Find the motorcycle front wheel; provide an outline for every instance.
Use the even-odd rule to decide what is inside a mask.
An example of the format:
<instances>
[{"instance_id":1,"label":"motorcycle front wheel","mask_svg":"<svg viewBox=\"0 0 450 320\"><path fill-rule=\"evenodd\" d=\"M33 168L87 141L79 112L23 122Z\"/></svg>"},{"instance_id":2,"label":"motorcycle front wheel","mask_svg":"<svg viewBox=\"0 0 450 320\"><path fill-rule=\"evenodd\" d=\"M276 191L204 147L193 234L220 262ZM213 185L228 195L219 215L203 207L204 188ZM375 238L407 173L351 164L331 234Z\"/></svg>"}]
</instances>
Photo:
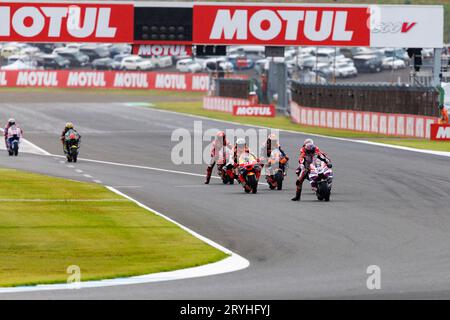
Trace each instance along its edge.
<instances>
[{"instance_id":1,"label":"motorcycle front wheel","mask_svg":"<svg viewBox=\"0 0 450 320\"><path fill-rule=\"evenodd\" d=\"M257 187L258 183L256 179L256 177L254 174L252 175L247 176L248 185L250 186L252 193L257 193Z\"/></svg>"}]
</instances>

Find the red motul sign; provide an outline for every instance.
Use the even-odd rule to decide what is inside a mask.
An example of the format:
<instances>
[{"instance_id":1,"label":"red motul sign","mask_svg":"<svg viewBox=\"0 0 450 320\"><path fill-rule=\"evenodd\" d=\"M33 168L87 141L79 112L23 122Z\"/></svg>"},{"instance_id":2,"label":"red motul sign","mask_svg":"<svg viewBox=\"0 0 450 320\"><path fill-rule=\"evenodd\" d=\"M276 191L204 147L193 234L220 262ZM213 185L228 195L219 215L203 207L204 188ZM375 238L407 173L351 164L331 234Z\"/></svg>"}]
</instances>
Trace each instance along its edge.
<instances>
[{"instance_id":1,"label":"red motul sign","mask_svg":"<svg viewBox=\"0 0 450 320\"><path fill-rule=\"evenodd\" d=\"M144 56L192 56L192 46L186 45L145 45L139 44L137 45L133 45L133 54Z\"/></svg>"},{"instance_id":2,"label":"red motul sign","mask_svg":"<svg viewBox=\"0 0 450 320\"><path fill-rule=\"evenodd\" d=\"M163 72L132 72L110 71L76 70L42 70L4 71L0 70L0 87L38 87L71 88L97 88L152 89L163 90L186 91L208 91L210 84L208 74L179 73Z\"/></svg>"},{"instance_id":3,"label":"red motul sign","mask_svg":"<svg viewBox=\"0 0 450 320\"><path fill-rule=\"evenodd\" d=\"M430 139L433 140L450 141L450 124L431 124Z\"/></svg>"},{"instance_id":4,"label":"red motul sign","mask_svg":"<svg viewBox=\"0 0 450 320\"><path fill-rule=\"evenodd\" d=\"M370 46L370 34L369 23L370 13L367 7L344 7L274 6L255 6L199 5L194 5L193 24L193 42L197 44L250 44L273 45L315 45L338 46Z\"/></svg>"},{"instance_id":5,"label":"red motul sign","mask_svg":"<svg viewBox=\"0 0 450 320\"><path fill-rule=\"evenodd\" d=\"M133 42L134 32L133 28L134 8L133 4L63 3L0 3L0 42L7 41L42 42Z\"/></svg>"},{"instance_id":6,"label":"red motul sign","mask_svg":"<svg viewBox=\"0 0 450 320\"><path fill-rule=\"evenodd\" d=\"M275 117L276 112L275 111L275 106L273 105L267 105L259 104L257 105L250 105L246 106L236 105L233 106L233 115L238 116L246 116L267 117Z\"/></svg>"}]
</instances>

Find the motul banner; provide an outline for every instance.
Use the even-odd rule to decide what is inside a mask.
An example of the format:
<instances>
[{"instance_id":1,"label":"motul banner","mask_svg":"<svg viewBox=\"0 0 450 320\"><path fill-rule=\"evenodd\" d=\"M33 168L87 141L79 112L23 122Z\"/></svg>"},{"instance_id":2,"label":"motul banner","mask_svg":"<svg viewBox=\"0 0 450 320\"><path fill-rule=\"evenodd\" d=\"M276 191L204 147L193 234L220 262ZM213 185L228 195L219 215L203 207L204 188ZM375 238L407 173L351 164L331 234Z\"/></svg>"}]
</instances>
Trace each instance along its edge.
<instances>
[{"instance_id":1,"label":"motul banner","mask_svg":"<svg viewBox=\"0 0 450 320\"><path fill-rule=\"evenodd\" d=\"M263 117L275 117L276 112L275 110L275 106L273 105L266 105L261 104L257 105L249 105L245 106L239 105L234 105L233 108L233 115L238 116L242 116Z\"/></svg>"},{"instance_id":2,"label":"motul banner","mask_svg":"<svg viewBox=\"0 0 450 320\"><path fill-rule=\"evenodd\" d=\"M0 42L14 41L33 42L118 42L129 43L133 42L134 33L134 6L130 4L71 3L33 3L0 3Z\"/></svg>"},{"instance_id":3,"label":"motul banner","mask_svg":"<svg viewBox=\"0 0 450 320\"><path fill-rule=\"evenodd\" d=\"M132 54L143 56L192 56L192 46L186 45L149 45L137 44L133 45Z\"/></svg>"},{"instance_id":4,"label":"motul banner","mask_svg":"<svg viewBox=\"0 0 450 320\"><path fill-rule=\"evenodd\" d=\"M432 124L431 127L431 134L430 138L431 140L442 141L450 141L450 124Z\"/></svg>"},{"instance_id":5,"label":"motul banner","mask_svg":"<svg viewBox=\"0 0 450 320\"><path fill-rule=\"evenodd\" d=\"M209 75L205 74L177 73L145 72L99 71L82 70L78 71L58 70L53 71L43 70L30 70L28 71L0 71L0 87L21 87L88 88L112 88L135 89L148 89L190 91L207 91L209 88Z\"/></svg>"},{"instance_id":6,"label":"motul banner","mask_svg":"<svg viewBox=\"0 0 450 320\"><path fill-rule=\"evenodd\" d=\"M354 46L442 48L443 44L444 16L443 6L319 4L312 5L292 4L257 4L187 3L156 4L139 3L87 2L51 2L47 3L29 2L0 2L0 42L16 41L29 42L114 42L150 44L247 45L290 46ZM160 50L155 47L145 48L141 50Z\"/></svg>"},{"instance_id":7,"label":"motul banner","mask_svg":"<svg viewBox=\"0 0 450 320\"><path fill-rule=\"evenodd\" d=\"M193 40L194 44L225 45L239 44L246 45L255 44L277 46L305 45L318 46L360 46L383 47L434 47L439 48L443 46L443 6L406 6L346 5L281 5L245 4L239 5L203 4L194 6L193 31Z\"/></svg>"}]
</instances>

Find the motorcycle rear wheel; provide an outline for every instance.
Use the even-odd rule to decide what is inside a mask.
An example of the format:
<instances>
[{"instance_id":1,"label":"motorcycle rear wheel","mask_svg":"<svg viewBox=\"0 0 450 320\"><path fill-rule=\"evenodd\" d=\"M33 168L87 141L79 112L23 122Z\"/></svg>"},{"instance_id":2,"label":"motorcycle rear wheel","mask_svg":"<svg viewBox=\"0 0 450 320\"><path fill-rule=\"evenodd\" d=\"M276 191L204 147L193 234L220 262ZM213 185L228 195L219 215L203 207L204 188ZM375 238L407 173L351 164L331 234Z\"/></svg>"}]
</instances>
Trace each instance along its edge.
<instances>
[{"instance_id":1,"label":"motorcycle rear wheel","mask_svg":"<svg viewBox=\"0 0 450 320\"><path fill-rule=\"evenodd\" d=\"M277 190L282 190L283 182L283 173L282 171L278 171L275 175L275 179L277 183Z\"/></svg>"}]
</instances>

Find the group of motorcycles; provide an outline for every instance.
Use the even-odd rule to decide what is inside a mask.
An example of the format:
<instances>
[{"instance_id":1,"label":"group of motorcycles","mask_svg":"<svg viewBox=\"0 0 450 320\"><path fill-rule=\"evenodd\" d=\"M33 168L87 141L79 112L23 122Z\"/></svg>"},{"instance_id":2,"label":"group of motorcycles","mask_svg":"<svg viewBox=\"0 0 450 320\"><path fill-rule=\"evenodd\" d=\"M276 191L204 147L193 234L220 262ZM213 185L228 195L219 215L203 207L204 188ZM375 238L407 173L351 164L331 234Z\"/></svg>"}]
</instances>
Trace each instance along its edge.
<instances>
[{"instance_id":1,"label":"group of motorcycles","mask_svg":"<svg viewBox=\"0 0 450 320\"><path fill-rule=\"evenodd\" d=\"M266 180L271 190L282 190L283 186L283 182L289 166L289 158L281 152L279 148L272 150L269 159L259 159L249 152L243 152L239 157L237 164L234 164L232 152L227 148L223 148L219 153L217 162L218 174L224 184L234 184L235 179L239 182L238 178L240 174L245 181L244 190L247 193L257 193L259 181L263 167L266 167ZM318 158L314 158L314 161L310 164L309 171L307 178L319 201L329 201L330 199L333 177L333 170L329 168L325 162ZM249 186L246 189L245 185Z\"/></svg>"},{"instance_id":2,"label":"group of motorcycles","mask_svg":"<svg viewBox=\"0 0 450 320\"><path fill-rule=\"evenodd\" d=\"M64 147L63 149L66 156L68 162L77 162L79 152L80 144L80 140L78 136L73 132L69 132L65 135ZM19 147L21 140L21 136L19 132L12 134L10 138L5 139L6 149L10 157L11 156L18 156L19 152Z\"/></svg>"}]
</instances>

